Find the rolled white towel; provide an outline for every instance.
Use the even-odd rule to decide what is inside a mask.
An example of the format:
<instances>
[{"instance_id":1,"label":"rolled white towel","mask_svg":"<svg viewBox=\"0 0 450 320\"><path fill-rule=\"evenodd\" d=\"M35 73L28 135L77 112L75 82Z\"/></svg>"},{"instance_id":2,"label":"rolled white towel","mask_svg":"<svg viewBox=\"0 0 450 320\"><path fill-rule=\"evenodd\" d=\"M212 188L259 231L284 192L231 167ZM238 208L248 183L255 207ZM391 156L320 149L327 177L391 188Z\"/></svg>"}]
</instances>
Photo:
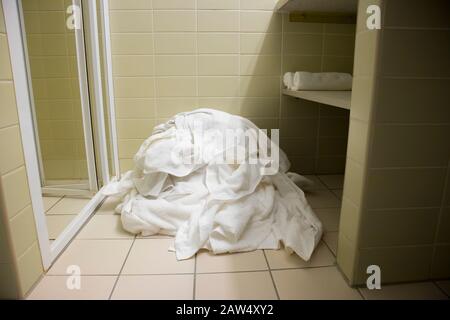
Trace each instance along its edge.
<instances>
[{"instance_id":1,"label":"rolled white towel","mask_svg":"<svg viewBox=\"0 0 450 320\"><path fill-rule=\"evenodd\" d=\"M352 76L347 73L337 73L333 72L323 73L296 72L293 78L293 83L292 90L298 91L299 90L321 90L325 91L327 90L334 91L334 90L338 91L351 90L352 88Z\"/></svg>"},{"instance_id":2,"label":"rolled white towel","mask_svg":"<svg viewBox=\"0 0 450 320\"><path fill-rule=\"evenodd\" d=\"M288 72L284 74L283 79L283 83L286 88L290 90L292 89L293 85L294 73L290 72Z\"/></svg>"}]
</instances>

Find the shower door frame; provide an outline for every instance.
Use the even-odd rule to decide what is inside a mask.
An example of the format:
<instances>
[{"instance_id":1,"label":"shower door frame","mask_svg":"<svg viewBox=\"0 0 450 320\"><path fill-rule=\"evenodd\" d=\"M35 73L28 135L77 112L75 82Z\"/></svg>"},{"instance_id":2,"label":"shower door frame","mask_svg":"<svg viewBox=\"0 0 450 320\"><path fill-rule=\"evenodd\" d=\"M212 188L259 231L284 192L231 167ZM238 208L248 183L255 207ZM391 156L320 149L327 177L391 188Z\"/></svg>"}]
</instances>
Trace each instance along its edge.
<instances>
[{"instance_id":1,"label":"shower door frame","mask_svg":"<svg viewBox=\"0 0 450 320\"><path fill-rule=\"evenodd\" d=\"M81 4L81 0L72 0L72 5L80 8L80 28L74 30L76 53L76 60L78 75L78 82L80 90L80 94L81 114L83 126L83 136L86 158L88 179L86 184L80 181L72 182L70 180L62 180L60 184L50 184L46 177L40 143L36 109L33 90L31 68L28 54L25 55L26 63L28 74L29 92L31 97L31 103L36 141L35 139L39 164L42 193L59 196L86 196L90 197L98 191L98 181L95 158L92 128L91 109L88 84L86 48L84 41L84 15ZM26 53L28 52L26 34L24 14L22 0L18 1L21 23L23 44Z\"/></svg>"},{"instance_id":2,"label":"shower door frame","mask_svg":"<svg viewBox=\"0 0 450 320\"><path fill-rule=\"evenodd\" d=\"M31 200L43 266L44 270L48 270L52 264L91 216L99 205L103 202L105 198L100 189L84 208L52 244L50 244L42 196L36 133L34 129L32 102L32 93L28 84L27 54L21 16L21 0L1 0L2 2L9 47L20 129ZM100 154L99 161L102 167L101 173L104 186L120 177L118 164L117 141L115 117L114 92L112 86L112 76L110 36L108 0L100 0L104 11L104 17L102 24L106 55L106 78L108 89L110 114L109 121L111 132L112 155L114 164L114 172L110 176L103 112L103 105L102 96L101 74L99 68L95 68L94 85L98 131L103 132L98 135L99 150ZM93 64L98 66L100 62L98 39L97 10L96 2L89 0L89 8L87 16L91 33Z\"/></svg>"}]
</instances>

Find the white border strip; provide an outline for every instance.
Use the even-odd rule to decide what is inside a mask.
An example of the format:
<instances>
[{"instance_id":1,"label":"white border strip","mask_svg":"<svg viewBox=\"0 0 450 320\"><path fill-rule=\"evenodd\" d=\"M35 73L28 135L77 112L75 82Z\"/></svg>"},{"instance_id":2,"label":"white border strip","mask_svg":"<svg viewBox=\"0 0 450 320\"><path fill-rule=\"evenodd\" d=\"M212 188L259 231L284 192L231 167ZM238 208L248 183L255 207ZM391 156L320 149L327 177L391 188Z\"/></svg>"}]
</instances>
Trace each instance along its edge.
<instances>
[{"instance_id":1,"label":"white border strip","mask_svg":"<svg viewBox=\"0 0 450 320\"><path fill-rule=\"evenodd\" d=\"M84 41L84 29L83 16L84 14L82 8L81 0L73 0L72 4L79 8L80 16L80 28L75 30L75 35L77 58L78 75L80 91L81 105L83 121L83 127L87 162L89 181L89 189L92 191L98 191L98 182L96 168L95 155L93 139L91 113L91 107L89 97L89 89L86 60L86 53Z\"/></svg>"},{"instance_id":2,"label":"white border strip","mask_svg":"<svg viewBox=\"0 0 450 320\"><path fill-rule=\"evenodd\" d=\"M100 58L100 53L97 12L96 0L90 0L88 4L89 30L90 34L91 47L93 84L94 88L93 87L95 102L94 111L96 114L96 118L98 141L99 158L101 165L101 176L103 185L109 184L110 179L108 157L104 119L104 108L102 86L102 78Z\"/></svg>"},{"instance_id":3,"label":"white border strip","mask_svg":"<svg viewBox=\"0 0 450 320\"><path fill-rule=\"evenodd\" d=\"M120 168L118 150L118 144L117 131L116 120L114 86L113 78L112 59L111 36L110 29L109 0L101 0L103 12L102 26L105 54L105 63L106 65L105 70L107 74L106 77L106 85L109 102L110 130L110 135L112 150L112 154L114 161L114 170L116 178L120 178Z\"/></svg>"},{"instance_id":4,"label":"white border strip","mask_svg":"<svg viewBox=\"0 0 450 320\"><path fill-rule=\"evenodd\" d=\"M9 46L12 69L21 134L29 187L31 199L35 220L39 245L44 269L46 269L51 265L52 259L43 202L41 194L41 186L34 132L30 95L28 85L28 77L24 47L24 40L22 36L21 22L19 12L19 0L2 0L5 21L9 42Z\"/></svg>"}]
</instances>

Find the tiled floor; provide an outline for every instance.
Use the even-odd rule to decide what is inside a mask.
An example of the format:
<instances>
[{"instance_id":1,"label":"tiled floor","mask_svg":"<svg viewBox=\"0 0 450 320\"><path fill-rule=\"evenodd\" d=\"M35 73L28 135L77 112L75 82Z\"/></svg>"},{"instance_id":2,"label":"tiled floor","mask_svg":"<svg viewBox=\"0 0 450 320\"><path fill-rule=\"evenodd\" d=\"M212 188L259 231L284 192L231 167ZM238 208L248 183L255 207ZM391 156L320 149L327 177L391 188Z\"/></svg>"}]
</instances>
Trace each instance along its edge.
<instances>
[{"instance_id":1,"label":"tiled floor","mask_svg":"<svg viewBox=\"0 0 450 320\"><path fill-rule=\"evenodd\" d=\"M44 207L49 235L49 240L55 240L77 215L87 204L91 199L63 197L43 196Z\"/></svg>"},{"instance_id":2,"label":"tiled floor","mask_svg":"<svg viewBox=\"0 0 450 320\"><path fill-rule=\"evenodd\" d=\"M261 250L245 253L221 255L216 256L204 251L199 252L194 259L177 262L173 252L167 251L173 240L164 236L148 238L134 237L121 228L120 216L114 214L115 202L108 199L60 257L30 295L28 299L252 299L397 299L410 298L447 299L450 292L450 281L432 282L398 285L384 286L382 290L374 291L349 287L336 266L337 237L339 226L339 211L343 180L343 176L311 176L316 183L315 189L306 195L319 218L323 221L325 232L323 239L310 261L306 262L294 255L288 255L285 251ZM80 290L68 290L66 286L67 278L67 267L78 264L82 273ZM76 208L77 203L72 203L72 208ZM59 206L68 209L71 205Z\"/></svg>"}]
</instances>

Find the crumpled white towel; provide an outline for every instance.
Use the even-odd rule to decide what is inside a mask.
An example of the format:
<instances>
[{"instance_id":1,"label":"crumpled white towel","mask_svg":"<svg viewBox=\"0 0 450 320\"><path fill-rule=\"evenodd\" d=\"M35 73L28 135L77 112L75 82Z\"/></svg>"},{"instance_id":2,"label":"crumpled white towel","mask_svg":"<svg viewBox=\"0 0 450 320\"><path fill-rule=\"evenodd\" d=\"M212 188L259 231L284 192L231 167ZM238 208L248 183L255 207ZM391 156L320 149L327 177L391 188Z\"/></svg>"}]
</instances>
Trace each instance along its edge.
<instances>
[{"instance_id":1,"label":"crumpled white towel","mask_svg":"<svg viewBox=\"0 0 450 320\"><path fill-rule=\"evenodd\" d=\"M347 73L337 73L333 72L323 73L296 72L293 77L293 81L292 90L297 91L304 90L343 91L352 89L352 76Z\"/></svg>"},{"instance_id":2,"label":"crumpled white towel","mask_svg":"<svg viewBox=\"0 0 450 320\"><path fill-rule=\"evenodd\" d=\"M279 165L279 170L272 175L263 175L261 169L265 162L254 164L246 162L238 164L221 164L215 160L225 151L214 137L197 141L200 137L196 134L195 125L200 122L203 128L212 128L222 131L229 129L258 129L254 124L245 118L210 109L201 109L179 114L166 123L156 127L153 134L143 144L134 158L135 169L126 173L120 181L111 183L104 188L104 195L122 197L122 202L115 210L120 212L124 228L130 232L147 236L157 234L162 234L175 236L174 248L177 259L187 259L195 255L198 250L205 248L215 253L250 251L258 249L277 249L282 241L286 249L297 254L305 260L309 260L322 235L322 225L308 204L303 192L286 174L290 165L286 155L279 149ZM200 143L206 151L205 156L193 164L180 163L174 150L192 151ZM305 180L291 175L299 184L305 184ZM273 143L271 151L277 150L277 146ZM256 152L263 153L260 147ZM240 146L239 142L234 146Z\"/></svg>"}]
</instances>

